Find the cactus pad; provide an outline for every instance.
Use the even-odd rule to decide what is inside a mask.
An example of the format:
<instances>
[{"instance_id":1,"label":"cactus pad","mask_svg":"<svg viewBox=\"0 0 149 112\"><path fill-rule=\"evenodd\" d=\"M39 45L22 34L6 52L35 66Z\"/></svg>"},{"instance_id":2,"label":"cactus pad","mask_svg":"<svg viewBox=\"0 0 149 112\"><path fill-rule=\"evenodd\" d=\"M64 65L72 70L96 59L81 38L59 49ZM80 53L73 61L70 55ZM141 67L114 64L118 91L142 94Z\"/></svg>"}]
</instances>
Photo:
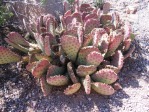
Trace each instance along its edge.
<instances>
[{"instance_id":1,"label":"cactus pad","mask_svg":"<svg viewBox=\"0 0 149 112\"><path fill-rule=\"evenodd\" d=\"M54 75L56 76L51 76L47 77L47 83L54 86L63 86L68 84L69 82L69 80L67 76L59 75Z\"/></svg>"},{"instance_id":2,"label":"cactus pad","mask_svg":"<svg viewBox=\"0 0 149 112\"><path fill-rule=\"evenodd\" d=\"M16 44L19 44L23 46L29 47L29 44L19 33L15 32L10 32L7 36L10 41Z\"/></svg>"},{"instance_id":3,"label":"cactus pad","mask_svg":"<svg viewBox=\"0 0 149 112\"><path fill-rule=\"evenodd\" d=\"M77 63L81 65L85 65L86 63L86 58L89 53L93 51L97 51L98 52L99 51L98 48L97 48L93 46L89 46L81 48L78 56Z\"/></svg>"},{"instance_id":4,"label":"cactus pad","mask_svg":"<svg viewBox=\"0 0 149 112\"><path fill-rule=\"evenodd\" d=\"M123 39L123 35L120 33L115 35L113 40L112 43L110 43L107 54L106 53L106 57L111 56L113 53L118 47L122 41Z\"/></svg>"},{"instance_id":5,"label":"cactus pad","mask_svg":"<svg viewBox=\"0 0 149 112\"><path fill-rule=\"evenodd\" d=\"M39 61L38 61L36 65L32 70L32 73L34 77L40 78L47 70L49 66L50 65L48 60L44 59L43 59Z\"/></svg>"},{"instance_id":6,"label":"cactus pad","mask_svg":"<svg viewBox=\"0 0 149 112\"><path fill-rule=\"evenodd\" d=\"M87 76L82 80L83 87L84 85L85 92L86 94L90 94L91 90L91 79L89 75L85 75Z\"/></svg>"},{"instance_id":7,"label":"cactus pad","mask_svg":"<svg viewBox=\"0 0 149 112\"><path fill-rule=\"evenodd\" d=\"M111 85L110 87L110 85L98 82L94 82L96 83L92 83L91 86L93 90L102 95L111 95L115 93L115 91L112 87Z\"/></svg>"},{"instance_id":8,"label":"cactus pad","mask_svg":"<svg viewBox=\"0 0 149 112\"><path fill-rule=\"evenodd\" d=\"M124 58L122 53L119 49L118 51L116 51L112 59L112 60L111 64L115 66L119 69L121 69L123 66L123 62Z\"/></svg>"},{"instance_id":9,"label":"cactus pad","mask_svg":"<svg viewBox=\"0 0 149 112\"><path fill-rule=\"evenodd\" d=\"M101 53L96 51L91 52L90 54L88 54L86 58L88 66L89 65L93 65L97 66L103 61L103 57Z\"/></svg>"},{"instance_id":10,"label":"cactus pad","mask_svg":"<svg viewBox=\"0 0 149 112\"><path fill-rule=\"evenodd\" d=\"M63 67L61 67L54 65L50 65L47 72L47 77L56 75L63 74L65 70Z\"/></svg>"},{"instance_id":11,"label":"cactus pad","mask_svg":"<svg viewBox=\"0 0 149 112\"><path fill-rule=\"evenodd\" d=\"M9 63L21 61L21 56L18 55L8 49L4 47L0 46L0 64L4 64Z\"/></svg>"},{"instance_id":12,"label":"cactus pad","mask_svg":"<svg viewBox=\"0 0 149 112\"><path fill-rule=\"evenodd\" d=\"M50 94L52 90L52 86L50 85L46 82L46 78L44 74L40 79L40 83L42 91L45 97L46 96Z\"/></svg>"},{"instance_id":13,"label":"cactus pad","mask_svg":"<svg viewBox=\"0 0 149 112\"><path fill-rule=\"evenodd\" d=\"M100 19L101 24L104 25L105 25L111 22L112 18L112 16L110 15L102 15Z\"/></svg>"},{"instance_id":14,"label":"cactus pad","mask_svg":"<svg viewBox=\"0 0 149 112\"><path fill-rule=\"evenodd\" d=\"M107 84L111 84L117 80L118 78L117 74L112 70L110 69L102 69L98 71L94 74L90 76L92 77L91 78L95 81L102 82Z\"/></svg>"},{"instance_id":15,"label":"cactus pad","mask_svg":"<svg viewBox=\"0 0 149 112\"><path fill-rule=\"evenodd\" d=\"M34 67L36 66L37 62L31 62L33 63L29 63L26 67L27 71L31 72Z\"/></svg>"},{"instance_id":16,"label":"cactus pad","mask_svg":"<svg viewBox=\"0 0 149 112\"><path fill-rule=\"evenodd\" d=\"M104 67L112 70L116 73L120 73L118 72L120 71L118 67L110 65L107 65Z\"/></svg>"},{"instance_id":17,"label":"cactus pad","mask_svg":"<svg viewBox=\"0 0 149 112\"><path fill-rule=\"evenodd\" d=\"M67 65L67 70L72 82L74 83L78 83L79 81L74 72L73 67L71 62L70 61Z\"/></svg>"},{"instance_id":18,"label":"cactus pad","mask_svg":"<svg viewBox=\"0 0 149 112\"><path fill-rule=\"evenodd\" d=\"M79 65L76 71L78 75L79 76L83 77L87 75L89 75L95 72L97 68L96 67L95 65Z\"/></svg>"},{"instance_id":19,"label":"cactus pad","mask_svg":"<svg viewBox=\"0 0 149 112\"><path fill-rule=\"evenodd\" d=\"M72 60L73 61L75 61L77 56L77 54L79 50L81 45L80 44L77 38L78 37L75 37L66 35L62 37L61 40L62 47L65 53L67 54L68 58Z\"/></svg>"},{"instance_id":20,"label":"cactus pad","mask_svg":"<svg viewBox=\"0 0 149 112\"><path fill-rule=\"evenodd\" d=\"M80 89L81 85L80 83L76 83L72 85L67 87L64 91L64 94L67 95L71 95L75 93Z\"/></svg>"},{"instance_id":21,"label":"cactus pad","mask_svg":"<svg viewBox=\"0 0 149 112\"><path fill-rule=\"evenodd\" d=\"M86 21L84 25L84 30L85 34L89 34L92 30L92 29L97 28L101 25L99 24L100 22L98 20L94 19L90 19Z\"/></svg>"},{"instance_id":22,"label":"cactus pad","mask_svg":"<svg viewBox=\"0 0 149 112\"><path fill-rule=\"evenodd\" d=\"M83 47L90 45L92 43L93 37L91 34L89 34L85 36L83 44Z\"/></svg>"}]
</instances>

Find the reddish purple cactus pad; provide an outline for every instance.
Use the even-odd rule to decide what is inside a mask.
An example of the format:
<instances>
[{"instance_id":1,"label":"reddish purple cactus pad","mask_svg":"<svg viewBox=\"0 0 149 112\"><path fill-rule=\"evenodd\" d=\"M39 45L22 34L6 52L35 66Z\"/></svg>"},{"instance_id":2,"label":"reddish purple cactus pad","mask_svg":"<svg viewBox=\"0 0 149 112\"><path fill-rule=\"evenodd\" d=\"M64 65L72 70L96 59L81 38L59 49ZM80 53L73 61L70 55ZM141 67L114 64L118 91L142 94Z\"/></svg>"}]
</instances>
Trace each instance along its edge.
<instances>
[{"instance_id":1,"label":"reddish purple cactus pad","mask_svg":"<svg viewBox=\"0 0 149 112\"><path fill-rule=\"evenodd\" d=\"M92 43L93 37L91 34L89 34L85 36L83 44L83 47L88 46Z\"/></svg>"},{"instance_id":2,"label":"reddish purple cactus pad","mask_svg":"<svg viewBox=\"0 0 149 112\"><path fill-rule=\"evenodd\" d=\"M21 61L21 56L18 55L8 49L4 47L0 46L0 64L4 64L9 63Z\"/></svg>"},{"instance_id":3,"label":"reddish purple cactus pad","mask_svg":"<svg viewBox=\"0 0 149 112\"><path fill-rule=\"evenodd\" d=\"M76 71L77 73L80 77L85 77L83 76L89 75L93 73L97 70L97 67L94 65L79 65Z\"/></svg>"},{"instance_id":4,"label":"reddish purple cactus pad","mask_svg":"<svg viewBox=\"0 0 149 112\"><path fill-rule=\"evenodd\" d=\"M118 67L110 65L105 65L105 69L106 68L113 70L115 73L119 73L119 71L120 71Z\"/></svg>"},{"instance_id":5,"label":"reddish purple cactus pad","mask_svg":"<svg viewBox=\"0 0 149 112\"><path fill-rule=\"evenodd\" d=\"M102 15L100 19L100 21L102 25L106 25L108 23L112 21L112 16L110 15Z\"/></svg>"},{"instance_id":6,"label":"reddish purple cactus pad","mask_svg":"<svg viewBox=\"0 0 149 112\"><path fill-rule=\"evenodd\" d=\"M19 44L23 46L29 47L29 44L19 33L15 32L10 32L7 36L10 41L16 44Z\"/></svg>"},{"instance_id":7,"label":"reddish purple cactus pad","mask_svg":"<svg viewBox=\"0 0 149 112\"><path fill-rule=\"evenodd\" d=\"M86 94L90 94L91 90L91 79L89 75L87 75L82 81L83 87L84 85L85 92Z\"/></svg>"},{"instance_id":8,"label":"reddish purple cactus pad","mask_svg":"<svg viewBox=\"0 0 149 112\"><path fill-rule=\"evenodd\" d=\"M68 77L67 76L59 75L54 75L56 76L51 76L47 77L47 83L54 86L61 86L68 85L69 81Z\"/></svg>"},{"instance_id":9,"label":"reddish purple cactus pad","mask_svg":"<svg viewBox=\"0 0 149 112\"><path fill-rule=\"evenodd\" d=\"M88 66L89 65L93 65L98 66L103 60L104 59L101 53L96 51L93 51L89 54L88 54L86 58Z\"/></svg>"},{"instance_id":10,"label":"reddish purple cactus pad","mask_svg":"<svg viewBox=\"0 0 149 112\"><path fill-rule=\"evenodd\" d=\"M114 35L114 38L112 42L110 43L107 54L106 53L106 57L111 56L115 50L116 50L122 41L123 39L123 35L121 33L117 33L119 34Z\"/></svg>"},{"instance_id":11,"label":"reddish purple cactus pad","mask_svg":"<svg viewBox=\"0 0 149 112\"><path fill-rule=\"evenodd\" d=\"M90 12L95 8L92 8L90 4L81 4L80 9L81 12Z\"/></svg>"},{"instance_id":12,"label":"reddish purple cactus pad","mask_svg":"<svg viewBox=\"0 0 149 112\"><path fill-rule=\"evenodd\" d=\"M97 14L93 13L86 15L84 19L84 23L85 22L90 19L98 19L98 18Z\"/></svg>"},{"instance_id":13,"label":"reddish purple cactus pad","mask_svg":"<svg viewBox=\"0 0 149 112\"><path fill-rule=\"evenodd\" d=\"M32 73L34 77L40 78L47 70L49 66L50 65L48 60L44 59L43 59L39 61L38 61L36 65L32 70Z\"/></svg>"},{"instance_id":14,"label":"reddish purple cactus pad","mask_svg":"<svg viewBox=\"0 0 149 112\"><path fill-rule=\"evenodd\" d=\"M31 62L33 63L29 63L26 67L27 71L31 72L34 67L36 66L37 62Z\"/></svg>"},{"instance_id":15,"label":"reddish purple cactus pad","mask_svg":"<svg viewBox=\"0 0 149 112\"><path fill-rule=\"evenodd\" d=\"M81 85L80 83L76 83L72 85L67 87L64 91L64 94L67 95L71 95L75 93L80 89Z\"/></svg>"},{"instance_id":16,"label":"reddish purple cactus pad","mask_svg":"<svg viewBox=\"0 0 149 112\"><path fill-rule=\"evenodd\" d=\"M85 65L86 63L86 58L89 53L93 51L95 51L99 52L98 48L93 46L86 46L88 47L84 47L80 49L77 61L78 66L79 65Z\"/></svg>"},{"instance_id":17,"label":"reddish purple cactus pad","mask_svg":"<svg viewBox=\"0 0 149 112\"><path fill-rule=\"evenodd\" d=\"M135 48L135 46L131 47L133 48L130 48L128 52L124 55L124 59L129 58L127 57L131 57L129 56L134 52Z\"/></svg>"},{"instance_id":18,"label":"reddish purple cactus pad","mask_svg":"<svg viewBox=\"0 0 149 112\"><path fill-rule=\"evenodd\" d=\"M89 19L85 22L84 26L84 30L85 34L89 34L92 30L92 29L100 27L100 22L96 19Z\"/></svg>"},{"instance_id":19,"label":"reddish purple cactus pad","mask_svg":"<svg viewBox=\"0 0 149 112\"><path fill-rule=\"evenodd\" d=\"M94 74L90 76L92 77L91 78L95 81L102 82L107 84L111 84L115 82L118 78L117 74L112 70L110 69L102 69L98 71Z\"/></svg>"},{"instance_id":20,"label":"reddish purple cactus pad","mask_svg":"<svg viewBox=\"0 0 149 112\"><path fill-rule=\"evenodd\" d=\"M77 37L70 36L68 35L64 35L66 36L62 36L61 41L62 47L65 53L67 54L68 58L72 60L73 61L75 61L77 56L77 54L81 46L81 45L78 40Z\"/></svg>"},{"instance_id":21,"label":"reddish purple cactus pad","mask_svg":"<svg viewBox=\"0 0 149 112\"><path fill-rule=\"evenodd\" d=\"M112 59L112 60L111 64L115 66L119 69L121 69L123 66L124 61L123 63L124 59L122 52L119 50L117 51L116 51Z\"/></svg>"},{"instance_id":22,"label":"reddish purple cactus pad","mask_svg":"<svg viewBox=\"0 0 149 112\"><path fill-rule=\"evenodd\" d=\"M111 95L115 93L115 91L112 87L111 85L110 87L110 85L98 82L94 82L96 83L92 83L91 86L93 90L102 95Z\"/></svg>"},{"instance_id":23,"label":"reddish purple cactus pad","mask_svg":"<svg viewBox=\"0 0 149 112\"><path fill-rule=\"evenodd\" d=\"M73 83L78 83L79 81L74 72L74 70L71 62L70 61L67 65L67 70L71 80Z\"/></svg>"},{"instance_id":24,"label":"reddish purple cactus pad","mask_svg":"<svg viewBox=\"0 0 149 112\"><path fill-rule=\"evenodd\" d=\"M103 8L103 14L107 14L109 12L111 5L109 2L105 2L107 3L104 3Z\"/></svg>"},{"instance_id":25,"label":"reddish purple cactus pad","mask_svg":"<svg viewBox=\"0 0 149 112\"><path fill-rule=\"evenodd\" d=\"M124 40L123 44L124 42L124 51L127 51L130 47L132 40L131 39L128 39Z\"/></svg>"},{"instance_id":26,"label":"reddish purple cactus pad","mask_svg":"<svg viewBox=\"0 0 149 112\"><path fill-rule=\"evenodd\" d=\"M42 91L44 95L44 96L48 96L51 92L52 90L52 86L47 83L46 81L46 77L44 76L43 75L40 79L40 83Z\"/></svg>"}]
</instances>

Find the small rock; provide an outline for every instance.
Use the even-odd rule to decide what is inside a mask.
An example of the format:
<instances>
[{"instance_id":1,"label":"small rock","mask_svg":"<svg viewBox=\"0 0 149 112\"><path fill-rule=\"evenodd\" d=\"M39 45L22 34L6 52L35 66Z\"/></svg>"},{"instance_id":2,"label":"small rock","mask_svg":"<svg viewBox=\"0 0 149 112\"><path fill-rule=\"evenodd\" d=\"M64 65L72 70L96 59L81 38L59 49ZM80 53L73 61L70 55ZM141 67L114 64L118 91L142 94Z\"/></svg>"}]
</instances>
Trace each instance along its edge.
<instances>
[{"instance_id":1,"label":"small rock","mask_svg":"<svg viewBox=\"0 0 149 112\"><path fill-rule=\"evenodd\" d=\"M126 11L127 14L135 14L137 11L137 7L135 6L127 6Z\"/></svg>"}]
</instances>

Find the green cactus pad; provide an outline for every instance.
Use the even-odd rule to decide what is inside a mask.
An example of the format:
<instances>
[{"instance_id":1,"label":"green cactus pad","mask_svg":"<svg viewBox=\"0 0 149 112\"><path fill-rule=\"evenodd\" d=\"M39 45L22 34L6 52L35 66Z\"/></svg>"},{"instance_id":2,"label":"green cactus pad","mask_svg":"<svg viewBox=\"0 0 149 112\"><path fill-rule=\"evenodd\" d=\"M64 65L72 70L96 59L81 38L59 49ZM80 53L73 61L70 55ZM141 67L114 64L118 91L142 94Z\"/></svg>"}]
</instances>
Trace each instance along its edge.
<instances>
[{"instance_id":1,"label":"green cactus pad","mask_svg":"<svg viewBox=\"0 0 149 112\"><path fill-rule=\"evenodd\" d=\"M21 51L25 53L28 53L29 51L29 49L18 44L16 44L11 41L7 38L5 38L5 40L8 44Z\"/></svg>"},{"instance_id":2,"label":"green cactus pad","mask_svg":"<svg viewBox=\"0 0 149 112\"><path fill-rule=\"evenodd\" d=\"M26 47L29 47L29 44L19 33L15 32L10 32L7 36L11 42L16 43L14 44L19 44Z\"/></svg>"},{"instance_id":3,"label":"green cactus pad","mask_svg":"<svg viewBox=\"0 0 149 112\"><path fill-rule=\"evenodd\" d=\"M81 85L80 83L76 83L72 85L67 87L64 91L64 94L67 95L71 95L75 93L80 89Z\"/></svg>"},{"instance_id":4,"label":"green cactus pad","mask_svg":"<svg viewBox=\"0 0 149 112\"><path fill-rule=\"evenodd\" d=\"M110 15L103 15L100 17L100 21L102 25L105 25L111 22L112 20L112 16Z\"/></svg>"},{"instance_id":5,"label":"green cactus pad","mask_svg":"<svg viewBox=\"0 0 149 112\"><path fill-rule=\"evenodd\" d=\"M50 85L46 82L46 78L44 74L40 79L40 83L42 92L43 92L44 96L48 96L51 92L52 90L52 86Z\"/></svg>"},{"instance_id":6,"label":"green cactus pad","mask_svg":"<svg viewBox=\"0 0 149 112\"><path fill-rule=\"evenodd\" d=\"M112 70L110 69L102 69L98 71L94 74L90 76L92 77L91 78L95 81L102 82L107 84L111 84L115 82L118 78L117 74Z\"/></svg>"},{"instance_id":7,"label":"green cactus pad","mask_svg":"<svg viewBox=\"0 0 149 112\"><path fill-rule=\"evenodd\" d=\"M122 41L123 39L123 35L120 33L119 33L115 35L113 41L109 44L108 53L107 51L106 57L107 57L111 56L118 47Z\"/></svg>"},{"instance_id":8,"label":"green cactus pad","mask_svg":"<svg viewBox=\"0 0 149 112\"><path fill-rule=\"evenodd\" d=\"M118 52L117 50L112 58L112 60L111 64L115 66L119 69L120 69L124 66L123 65L124 58L122 53L119 49Z\"/></svg>"},{"instance_id":9,"label":"green cactus pad","mask_svg":"<svg viewBox=\"0 0 149 112\"><path fill-rule=\"evenodd\" d=\"M85 34L89 34L92 30L92 29L100 27L100 22L96 19L88 19L84 24L84 30Z\"/></svg>"},{"instance_id":10,"label":"green cactus pad","mask_svg":"<svg viewBox=\"0 0 149 112\"><path fill-rule=\"evenodd\" d=\"M31 62L33 63L28 63L27 67L26 65L26 70L30 72L31 72L34 67L36 66L37 62Z\"/></svg>"},{"instance_id":11,"label":"green cactus pad","mask_svg":"<svg viewBox=\"0 0 149 112\"><path fill-rule=\"evenodd\" d=\"M74 62L75 61L79 50L81 45L78 40L77 37L70 36L68 35L64 35L66 36L62 36L61 41L62 47L64 51L68 57L68 58Z\"/></svg>"},{"instance_id":12,"label":"green cactus pad","mask_svg":"<svg viewBox=\"0 0 149 112\"><path fill-rule=\"evenodd\" d=\"M85 65L86 63L86 58L89 53L93 51L95 51L99 52L98 48L97 48L93 46L86 46L88 47L84 47L80 49L77 61L78 66L79 65Z\"/></svg>"},{"instance_id":13,"label":"green cactus pad","mask_svg":"<svg viewBox=\"0 0 149 112\"><path fill-rule=\"evenodd\" d=\"M79 65L76 71L78 75L78 76L83 77L87 75L89 75L93 73L97 70L97 67L94 65Z\"/></svg>"},{"instance_id":14,"label":"green cactus pad","mask_svg":"<svg viewBox=\"0 0 149 112\"><path fill-rule=\"evenodd\" d=\"M43 59L39 61L38 61L36 65L32 70L32 73L34 77L40 78L47 70L49 66L50 65L48 60L44 59Z\"/></svg>"},{"instance_id":15,"label":"green cactus pad","mask_svg":"<svg viewBox=\"0 0 149 112\"><path fill-rule=\"evenodd\" d=\"M9 63L21 61L21 56L18 55L8 49L4 47L0 46L0 64L4 64Z\"/></svg>"},{"instance_id":16,"label":"green cactus pad","mask_svg":"<svg viewBox=\"0 0 149 112\"><path fill-rule=\"evenodd\" d=\"M53 76L57 75L62 74L64 73L65 69L64 67L60 67L55 65L50 65L47 72L47 77Z\"/></svg>"},{"instance_id":17,"label":"green cactus pad","mask_svg":"<svg viewBox=\"0 0 149 112\"><path fill-rule=\"evenodd\" d=\"M104 83L96 82L91 84L91 88L98 93L102 95L111 95L115 93L115 91L112 87L112 86L109 85Z\"/></svg>"},{"instance_id":18,"label":"green cactus pad","mask_svg":"<svg viewBox=\"0 0 149 112\"><path fill-rule=\"evenodd\" d=\"M73 83L78 83L79 81L74 72L72 63L70 61L67 65L67 70L71 80Z\"/></svg>"},{"instance_id":19,"label":"green cactus pad","mask_svg":"<svg viewBox=\"0 0 149 112\"><path fill-rule=\"evenodd\" d=\"M51 76L47 77L47 83L54 86L61 86L68 85L69 81L68 77L67 76L59 75L54 75L56 76Z\"/></svg>"},{"instance_id":20,"label":"green cactus pad","mask_svg":"<svg viewBox=\"0 0 149 112\"><path fill-rule=\"evenodd\" d=\"M52 59L52 58L46 55L42 54L35 54L35 56L37 60L46 59L50 61L51 63Z\"/></svg>"},{"instance_id":21,"label":"green cactus pad","mask_svg":"<svg viewBox=\"0 0 149 112\"><path fill-rule=\"evenodd\" d=\"M84 85L85 92L86 94L90 94L91 90L91 79L89 75L85 75L87 76L82 80L83 87Z\"/></svg>"},{"instance_id":22,"label":"green cactus pad","mask_svg":"<svg viewBox=\"0 0 149 112\"><path fill-rule=\"evenodd\" d=\"M100 64L103 60L104 59L101 53L96 51L93 51L89 54L88 54L86 58L88 66L89 65L93 65L97 66L100 65Z\"/></svg>"}]
</instances>

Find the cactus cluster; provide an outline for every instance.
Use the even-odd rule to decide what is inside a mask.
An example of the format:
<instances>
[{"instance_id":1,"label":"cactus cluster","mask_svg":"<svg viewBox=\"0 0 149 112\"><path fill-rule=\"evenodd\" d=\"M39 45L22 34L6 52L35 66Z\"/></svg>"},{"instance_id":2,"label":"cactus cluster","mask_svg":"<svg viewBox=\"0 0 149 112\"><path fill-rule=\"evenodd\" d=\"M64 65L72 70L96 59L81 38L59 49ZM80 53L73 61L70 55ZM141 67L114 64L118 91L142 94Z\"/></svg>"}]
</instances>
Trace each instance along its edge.
<instances>
[{"instance_id":1,"label":"cactus cluster","mask_svg":"<svg viewBox=\"0 0 149 112\"><path fill-rule=\"evenodd\" d=\"M90 94L92 89L93 90L100 94L105 95L111 95L119 88L121 88L117 81L118 79L118 73L123 66L124 60L134 51L134 47L130 48L132 42L134 38L134 35L131 30L131 25L127 22L123 22L117 12L109 12L109 5L105 4L102 9L94 7L89 4L79 4L79 0L77 0L71 5L71 9L67 10L64 15L60 16L60 22L56 21L55 17L49 14L40 16L35 23L33 28L28 28L34 37L36 42L32 43L26 40L19 34L15 32L11 32L5 40L12 46L20 51L24 52L24 56L21 56L4 47L0 46L0 64L2 64L21 61L27 64L26 69L31 72L34 77L40 79L41 89L46 97L51 91L53 87L61 86L65 86L64 94L69 95L73 94L83 87L86 94ZM68 3L65 2L64 9L68 9Z\"/></svg>"}]
</instances>

